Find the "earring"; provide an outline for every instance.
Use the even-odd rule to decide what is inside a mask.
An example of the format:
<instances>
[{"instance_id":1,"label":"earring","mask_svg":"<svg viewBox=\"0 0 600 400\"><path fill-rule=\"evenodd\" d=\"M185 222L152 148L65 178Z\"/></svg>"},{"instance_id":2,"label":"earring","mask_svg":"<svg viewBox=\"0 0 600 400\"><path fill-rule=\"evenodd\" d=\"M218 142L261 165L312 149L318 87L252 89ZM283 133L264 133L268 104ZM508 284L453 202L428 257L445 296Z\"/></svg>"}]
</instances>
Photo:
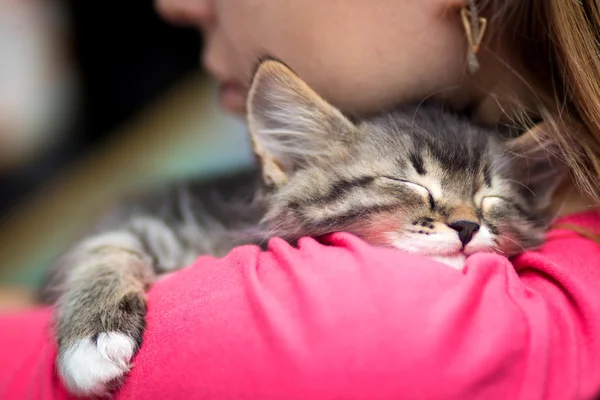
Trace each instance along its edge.
<instances>
[{"instance_id":1,"label":"earring","mask_svg":"<svg viewBox=\"0 0 600 400\"><path fill-rule=\"evenodd\" d=\"M473 74L477 72L480 66L477 56L487 25L487 19L478 16L476 5L474 0L469 0L468 5L463 7L461 10L461 17L469 45L467 56L468 68L470 73Z\"/></svg>"}]
</instances>

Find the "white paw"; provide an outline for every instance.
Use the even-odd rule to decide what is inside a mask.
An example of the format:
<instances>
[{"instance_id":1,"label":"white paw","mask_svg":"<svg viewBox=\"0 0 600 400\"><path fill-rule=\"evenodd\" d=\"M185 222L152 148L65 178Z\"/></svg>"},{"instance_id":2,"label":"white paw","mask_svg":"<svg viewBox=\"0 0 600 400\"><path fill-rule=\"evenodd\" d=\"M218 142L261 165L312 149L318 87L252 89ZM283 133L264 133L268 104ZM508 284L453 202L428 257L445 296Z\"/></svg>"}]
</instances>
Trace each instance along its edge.
<instances>
[{"instance_id":1,"label":"white paw","mask_svg":"<svg viewBox=\"0 0 600 400\"><path fill-rule=\"evenodd\" d=\"M61 353L58 360L59 373L70 392L80 395L101 395L106 393L110 382L121 377L130 370L130 361L134 354L136 346L134 341L124 334L116 332L100 333L96 342L89 338L81 340Z\"/></svg>"}]
</instances>

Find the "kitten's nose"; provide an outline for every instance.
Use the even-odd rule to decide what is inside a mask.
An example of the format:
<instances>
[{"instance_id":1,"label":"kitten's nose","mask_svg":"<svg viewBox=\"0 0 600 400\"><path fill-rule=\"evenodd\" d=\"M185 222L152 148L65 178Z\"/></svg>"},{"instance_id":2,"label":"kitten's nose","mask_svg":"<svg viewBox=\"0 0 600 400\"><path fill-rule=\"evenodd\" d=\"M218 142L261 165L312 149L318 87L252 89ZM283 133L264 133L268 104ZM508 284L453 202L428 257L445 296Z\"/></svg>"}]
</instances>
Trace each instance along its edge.
<instances>
[{"instance_id":1,"label":"kitten's nose","mask_svg":"<svg viewBox=\"0 0 600 400\"><path fill-rule=\"evenodd\" d=\"M457 221L447 225L451 228L457 231L460 240L464 247L470 240L471 240L473 236L479 229L480 225L474 222L468 221Z\"/></svg>"}]
</instances>

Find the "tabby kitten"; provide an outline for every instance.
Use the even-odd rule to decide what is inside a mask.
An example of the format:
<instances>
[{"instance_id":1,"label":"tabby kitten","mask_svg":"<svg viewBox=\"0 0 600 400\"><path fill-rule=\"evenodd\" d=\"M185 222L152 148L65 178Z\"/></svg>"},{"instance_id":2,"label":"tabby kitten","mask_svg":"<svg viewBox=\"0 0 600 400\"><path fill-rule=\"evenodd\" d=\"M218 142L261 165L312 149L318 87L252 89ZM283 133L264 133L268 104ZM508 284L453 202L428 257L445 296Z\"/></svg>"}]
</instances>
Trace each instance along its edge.
<instances>
[{"instance_id":1,"label":"tabby kitten","mask_svg":"<svg viewBox=\"0 0 600 400\"><path fill-rule=\"evenodd\" d=\"M145 291L160 274L186 266L201 254L223 255L238 244L262 241L275 235L293 242L301 236L318 236L336 231L349 231L370 243L428 256L455 268L461 268L467 256L479 252L498 252L508 257L541 244L549 219L544 211L563 173L542 150L522 139L505 143L494 133L430 106L406 108L353 122L311 90L283 64L267 60L257 69L248 98L248 122L254 149L260 163L260 172L212 185L194 185L121 209L103 223L96 234L83 240L63 257L45 294L57 300L58 370L70 391L80 394L104 394L128 372L131 359L140 346L145 324Z\"/></svg>"}]
</instances>

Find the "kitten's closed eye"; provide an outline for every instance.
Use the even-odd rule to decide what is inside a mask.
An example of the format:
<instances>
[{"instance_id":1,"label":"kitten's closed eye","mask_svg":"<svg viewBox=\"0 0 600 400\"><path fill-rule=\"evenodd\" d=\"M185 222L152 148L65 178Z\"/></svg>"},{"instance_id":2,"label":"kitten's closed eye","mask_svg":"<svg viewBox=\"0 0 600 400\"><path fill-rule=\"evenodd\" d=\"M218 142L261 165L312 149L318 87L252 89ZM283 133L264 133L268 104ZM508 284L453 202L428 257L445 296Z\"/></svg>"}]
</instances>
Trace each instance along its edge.
<instances>
[{"instance_id":1,"label":"kitten's closed eye","mask_svg":"<svg viewBox=\"0 0 600 400\"><path fill-rule=\"evenodd\" d=\"M400 178L396 178L389 176L383 176L379 178L387 185L391 185L400 186L404 189L407 189L415 193L427 201L432 210L435 206L435 202L432 195L429 190L425 187L419 184L414 183Z\"/></svg>"},{"instance_id":2,"label":"kitten's closed eye","mask_svg":"<svg viewBox=\"0 0 600 400\"><path fill-rule=\"evenodd\" d=\"M481 203L481 208L483 212L488 212L494 207L501 204L502 202L506 202L507 201L503 198L498 196L486 196L482 198Z\"/></svg>"},{"instance_id":3,"label":"kitten's closed eye","mask_svg":"<svg viewBox=\"0 0 600 400\"><path fill-rule=\"evenodd\" d=\"M494 208L501 207L516 207L517 205L514 201L509 199L502 196L497 196L494 195L490 196L486 196L481 199L481 204L480 206L483 213L491 212Z\"/></svg>"},{"instance_id":4,"label":"kitten's closed eye","mask_svg":"<svg viewBox=\"0 0 600 400\"><path fill-rule=\"evenodd\" d=\"M516 199L509 198L501 196L486 196L481 201L481 210L484 216L491 216L506 220L511 219L521 219L523 223L527 222L536 224L544 220L540 215L530 211L520 202Z\"/></svg>"}]
</instances>

